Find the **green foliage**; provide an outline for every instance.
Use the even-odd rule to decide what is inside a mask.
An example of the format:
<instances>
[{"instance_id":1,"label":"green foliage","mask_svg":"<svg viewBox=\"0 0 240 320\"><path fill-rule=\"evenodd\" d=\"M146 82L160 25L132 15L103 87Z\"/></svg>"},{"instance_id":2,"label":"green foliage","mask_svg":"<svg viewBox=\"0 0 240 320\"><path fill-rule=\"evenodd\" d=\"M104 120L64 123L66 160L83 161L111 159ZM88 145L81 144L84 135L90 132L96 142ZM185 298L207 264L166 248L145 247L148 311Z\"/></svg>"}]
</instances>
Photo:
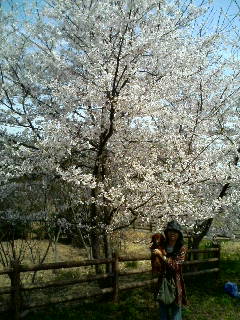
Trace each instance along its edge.
<instances>
[{"instance_id":1,"label":"green foliage","mask_svg":"<svg viewBox=\"0 0 240 320\"><path fill-rule=\"evenodd\" d=\"M132 269L134 269L138 267L138 261L128 261L124 263L125 268Z\"/></svg>"},{"instance_id":2,"label":"green foliage","mask_svg":"<svg viewBox=\"0 0 240 320\"><path fill-rule=\"evenodd\" d=\"M5 241L21 239L26 239L29 232L31 232L31 227L30 223L18 220L14 223L10 222L12 221L1 221L0 224L0 234L2 235L1 240L1 241Z\"/></svg>"},{"instance_id":3,"label":"green foliage","mask_svg":"<svg viewBox=\"0 0 240 320\"><path fill-rule=\"evenodd\" d=\"M46 226L45 224L41 224L35 223L35 225L33 227L33 231L35 238L39 240L48 239L49 237L49 236L47 232Z\"/></svg>"},{"instance_id":4,"label":"green foliage","mask_svg":"<svg viewBox=\"0 0 240 320\"><path fill-rule=\"evenodd\" d=\"M209 240L205 240L207 241L204 241L201 247L206 249L214 247L214 245L213 241Z\"/></svg>"},{"instance_id":5,"label":"green foliage","mask_svg":"<svg viewBox=\"0 0 240 320\"><path fill-rule=\"evenodd\" d=\"M55 278L56 281L66 280L70 280L79 279L80 277L79 270L60 270L62 271L57 270Z\"/></svg>"},{"instance_id":6,"label":"green foliage","mask_svg":"<svg viewBox=\"0 0 240 320\"><path fill-rule=\"evenodd\" d=\"M236 261L240 261L240 241L223 241L221 244L221 259L224 260Z\"/></svg>"}]
</instances>

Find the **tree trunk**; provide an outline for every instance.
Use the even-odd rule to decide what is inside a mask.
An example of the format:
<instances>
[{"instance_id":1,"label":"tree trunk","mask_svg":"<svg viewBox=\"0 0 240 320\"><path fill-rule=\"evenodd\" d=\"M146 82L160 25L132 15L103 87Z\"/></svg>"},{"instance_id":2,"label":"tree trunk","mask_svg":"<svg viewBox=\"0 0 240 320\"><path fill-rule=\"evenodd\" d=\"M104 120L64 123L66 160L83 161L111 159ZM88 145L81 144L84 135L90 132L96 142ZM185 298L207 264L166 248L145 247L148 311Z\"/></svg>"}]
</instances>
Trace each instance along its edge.
<instances>
[{"instance_id":1,"label":"tree trunk","mask_svg":"<svg viewBox=\"0 0 240 320\"><path fill-rule=\"evenodd\" d=\"M192 245L192 249L199 249L200 242L201 242L204 236L206 236L212 224L213 220L213 218L208 218L210 219L205 220L199 224L194 228L195 233L193 236Z\"/></svg>"},{"instance_id":2,"label":"tree trunk","mask_svg":"<svg viewBox=\"0 0 240 320\"><path fill-rule=\"evenodd\" d=\"M94 229L91 233L91 243L93 259L100 259L101 255L100 254L100 236L96 230ZM101 265L95 265L95 270L96 274L100 274L104 272L103 271Z\"/></svg>"},{"instance_id":3,"label":"tree trunk","mask_svg":"<svg viewBox=\"0 0 240 320\"><path fill-rule=\"evenodd\" d=\"M105 231L103 240L104 242L104 248L105 258L109 258L110 260L112 257L112 250L111 243L109 237L109 236ZM112 264L110 263L108 264L106 264L106 273L111 273L112 271Z\"/></svg>"},{"instance_id":4,"label":"tree trunk","mask_svg":"<svg viewBox=\"0 0 240 320\"><path fill-rule=\"evenodd\" d=\"M209 218L211 219L204 220L203 222L197 223L195 224L194 229L192 236L188 238L188 247L192 249L199 249L200 242L201 242L203 238L208 232L211 226L213 219L214 218ZM198 260L199 258L199 254L197 253L193 253L192 252L191 257L188 257L189 259L194 260ZM198 265L197 265L190 266L191 270L189 271L194 271L194 272L198 271Z\"/></svg>"},{"instance_id":5,"label":"tree trunk","mask_svg":"<svg viewBox=\"0 0 240 320\"><path fill-rule=\"evenodd\" d=\"M105 258L110 259L114 258L113 257L113 253L112 250L111 241L108 233L105 232L104 235L103 239L104 251ZM113 278L109 278L104 280L104 283L100 284L104 287L112 287L113 285ZM111 263L107 263L105 266L105 272L108 274L112 274L113 270L113 264Z\"/></svg>"},{"instance_id":6,"label":"tree trunk","mask_svg":"<svg viewBox=\"0 0 240 320\"><path fill-rule=\"evenodd\" d=\"M213 221L213 218L210 218L200 223L197 223L194 227L194 235L193 233L192 238L190 241L190 245L189 243L190 248L195 249L199 249L200 242L201 242L203 238L208 232L209 231ZM223 198L225 195L230 186L230 183L226 183L222 188L219 195L219 198Z\"/></svg>"}]
</instances>

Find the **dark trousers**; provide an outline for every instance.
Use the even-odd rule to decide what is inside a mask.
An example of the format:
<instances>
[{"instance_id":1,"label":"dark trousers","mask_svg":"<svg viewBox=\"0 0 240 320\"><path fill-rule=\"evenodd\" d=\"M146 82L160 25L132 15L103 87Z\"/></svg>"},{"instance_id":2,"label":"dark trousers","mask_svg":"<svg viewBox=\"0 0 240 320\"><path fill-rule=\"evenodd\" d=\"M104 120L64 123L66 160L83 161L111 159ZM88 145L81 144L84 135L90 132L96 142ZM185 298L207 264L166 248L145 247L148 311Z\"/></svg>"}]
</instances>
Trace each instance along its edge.
<instances>
[{"instance_id":1,"label":"dark trousers","mask_svg":"<svg viewBox=\"0 0 240 320\"><path fill-rule=\"evenodd\" d=\"M160 320L182 320L182 316L181 307L175 304L168 305L162 304L160 304Z\"/></svg>"}]
</instances>

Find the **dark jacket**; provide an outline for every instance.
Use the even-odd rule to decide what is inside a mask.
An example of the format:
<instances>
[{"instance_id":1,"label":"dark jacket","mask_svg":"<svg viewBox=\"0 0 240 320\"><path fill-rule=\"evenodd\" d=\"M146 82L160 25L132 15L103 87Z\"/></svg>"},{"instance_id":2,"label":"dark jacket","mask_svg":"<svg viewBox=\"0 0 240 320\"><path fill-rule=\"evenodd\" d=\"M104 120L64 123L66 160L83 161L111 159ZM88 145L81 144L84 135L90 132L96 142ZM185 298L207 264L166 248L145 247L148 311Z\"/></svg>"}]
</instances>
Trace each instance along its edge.
<instances>
[{"instance_id":1,"label":"dark jacket","mask_svg":"<svg viewBox=\"0 0 240 320\"><path fill-rule=\"evenodd\" d=\"M180 306L182 305L186 305L187 303L186 295L185 286L182 273L182 266L184 261L186 257L187 249L183 244L183 234L180 225L176 221L172 221L168 223L167 227L164 232L167 237L167 230L175 230L179 232L179 237L174 249L173 253L168 253L166 262L161 259L161 272L159 275L159 279L158 284L160 285L163 277L163 273L170 275L174 278L177 290L177 293L175 303ZM166 242L165 249L166 249L167 244Z\"/></svg>"},{"instance_id":2,"label":"dark jacket","mask_svg":"<svg viewBox=\"0 0 240 320\"><path fill-rule=\"evenodd\" d=\"M161 282L162 282L163 274L166 270L166 275L172 275L176 284L177 292L175 303L180 306L182 305L186 305L187 303L186 295L185 286L182 273L182 265L185 259L187 250L185 246L182 246L180 250L176 255L168 254L167 255L167 260L166 262L161 259L161 272L159 275L158 285L160 286Z\"/></svg>"}]
</instances>

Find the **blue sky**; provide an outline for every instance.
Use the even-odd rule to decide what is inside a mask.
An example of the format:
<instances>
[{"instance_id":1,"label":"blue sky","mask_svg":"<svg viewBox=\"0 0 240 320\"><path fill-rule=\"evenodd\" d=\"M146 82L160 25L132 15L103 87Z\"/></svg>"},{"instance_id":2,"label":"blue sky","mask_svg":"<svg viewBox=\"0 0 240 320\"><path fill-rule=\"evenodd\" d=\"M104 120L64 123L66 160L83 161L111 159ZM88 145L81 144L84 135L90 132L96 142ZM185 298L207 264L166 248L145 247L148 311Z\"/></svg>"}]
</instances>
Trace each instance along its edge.
<instances>
[{"instance_id":1,"label":"blue sky","mask_svg":"<svg viewBox=\"0 0 240 320\"><path fill-rule=\"evenodd\" d=\"M231 33L234 26L237 31L239 34L240 28L240 0L212 0L213 14L212 12L213 22L213 30L215 31L214 23L215 24L217 23L219 14L222 9L223 13L228 13L229 20L228 31L229 29ZM11 4L17 5L17 9L14 10L18 12L18 17L20 20L25 19L27 18L31 20L31 18L26 16L23 9L25 2L29 5L37 3L40 8L44 4L45 0L0 0L0 4L1 4L3 9L7 10ZM199 5L203 0L195 0L192 2ZM224 25L226 25L228 21L224 20ZM185 2L190 0L182 0L182 2ZM234 18L234 21L230 21L230 20ZM223 15L222 17L222 22L223 20ZM171 0L169 0L170 3Z\"/></svg>"},{"instance_id":2,"label":"blue sky","mask_svg":"<svg viewBox=\"0 0 240 320\"><path fill-rule=\"evenodd\" d=\"M228 37L232 35L236 40L236 32L238 35L239 40L240 38L240 0L212 0L211 8L213 9L208 21L212 21L211 25L208 23L205 29L206 33L216 30L216 26L220 12L227 13L228 17L224 20L224 15L221 16L220 25L223 24L228 27L223 31L228 32ZM3 10L7 11L11 5L16 6L14 10L17 14L18 20L33 20L33 16L26 16L24 9L24 5L26 4L31 6L37 3L39 8L44 5L45 0L0 0L0 4ZM193 4L194 3L198 5L204 1L208 0L193 0ZM180 0L184 3L191 0ZM202 17L198 22L202 23ZM175 0L169 0L170 2Z\"/></svg>"},{"instance_id":3,"label":"blue sky","mask_svg":"<svg viewBox=\"0 0 240 320\"><path fill-rule=\"evenodd\" d=\"M239 13L240 11L240 0L213 0L213 7L218 10L220 10L222 7L224 11L227 11L230 3L230 6L229 13L233 15ZM3 8L5 8L9 7L9 4L14 4L19 6L19 13L21 14L23 13L21 9L22 5L25 3L33 3L33 4L37 2L41 5L43 2L44 4L44 0L0 0L0 4L1 4ZM201 0L195 0L195 3L200 3L203 1Z\"/></svg>"},{"instance_id":4,"label":"blue sky","mask_svg":"<svg viewBox=\"0 0 240 320\"><path fill-rule=\"evenodd\" d=\"M236 40L236 32L240 40L240 0L212 0L211 6L213 9L211 14L209 18L212 22L212 24L207 24L207 28L205 28L206 33L216 30L215 26L216 26L220 12L227 13L228 18L224 20L224 16L222 14L220 22L224 24L225 27L227 24L227 28L223 30L228 32L228 36L232 35ZM5 12L12 5L16 6L14 10L17 14L20 21L25 19L29 20L33 20L33 16L26 16L24 9L24 5L26 4L31 6L37 3L39 8L44 5L45 0L0 0L0 4ZM194 3L198 5L204 1L208 0L193 0L193 4ZM184 3L191 0L180 0ZM201 23L202 19L201 17L199 21ZM168 1L171 2L171 0Z\"/></svg>"}]
</instances>

